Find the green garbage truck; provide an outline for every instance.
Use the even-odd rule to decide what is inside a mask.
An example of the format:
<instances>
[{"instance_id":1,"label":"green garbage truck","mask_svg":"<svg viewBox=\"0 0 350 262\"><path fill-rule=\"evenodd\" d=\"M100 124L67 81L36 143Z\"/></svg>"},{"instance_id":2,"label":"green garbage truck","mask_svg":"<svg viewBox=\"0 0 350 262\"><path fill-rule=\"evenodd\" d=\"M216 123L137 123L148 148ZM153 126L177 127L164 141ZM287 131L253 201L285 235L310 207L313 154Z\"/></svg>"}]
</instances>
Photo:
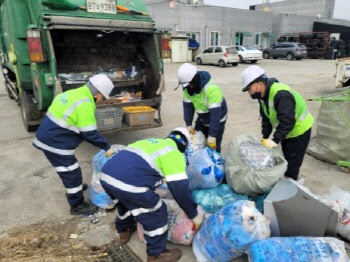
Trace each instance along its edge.
<instances>
[{"instance_id":1,"label":"green garbage truck","mask_svg":"<svg viewBox=\"0 0 350 262\"><path fill-rule=\"evenodd\" d=\"M24 124L27 131L34 131L50 105L55 95L70 89L79 87L86 83L93 74L105 73L112 79L114 87L111 100L98 105L96 109L102 112L98 117L105 117L109 114L117 114L123 110L112 110L129 106L147 106L153 108L155 112L151 122L141 125L113 124L113 119L118 119L119 115L102 123L99 128L106 133L114 133L123 130L131 130L158 127L162 125L160 110L161 104L161 94L164 88L163 64L156 39L154 24L142 0L118 0L118 6L116 0L0 0L0 46L2 70L8 95L20 105Z\"/></svg>"}]
</instances>

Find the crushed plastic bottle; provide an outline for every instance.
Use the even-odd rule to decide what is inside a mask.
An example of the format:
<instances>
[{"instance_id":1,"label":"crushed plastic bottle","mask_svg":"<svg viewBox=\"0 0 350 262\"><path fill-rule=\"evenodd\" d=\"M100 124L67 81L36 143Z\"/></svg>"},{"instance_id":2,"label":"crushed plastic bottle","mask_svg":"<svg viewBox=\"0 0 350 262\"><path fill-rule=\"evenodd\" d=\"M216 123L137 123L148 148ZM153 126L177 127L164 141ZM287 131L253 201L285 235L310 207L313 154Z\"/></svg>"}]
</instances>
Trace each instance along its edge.
<instances>
[{"instance_id":1,"label":"crushed plastic bottle","mask_svg":"<svg viewBox=\"0 0 350 262\"><path fill-rule=\"evenodd\" d=\"M244 142L240 144L239 150L239 154L242 160L249 166L255 169L259 170L268 168L272 167L276 165L276 159L275 161L273 150L267 148L261 144L247 141L249 142Z\"/></svg>"}]
</instances>

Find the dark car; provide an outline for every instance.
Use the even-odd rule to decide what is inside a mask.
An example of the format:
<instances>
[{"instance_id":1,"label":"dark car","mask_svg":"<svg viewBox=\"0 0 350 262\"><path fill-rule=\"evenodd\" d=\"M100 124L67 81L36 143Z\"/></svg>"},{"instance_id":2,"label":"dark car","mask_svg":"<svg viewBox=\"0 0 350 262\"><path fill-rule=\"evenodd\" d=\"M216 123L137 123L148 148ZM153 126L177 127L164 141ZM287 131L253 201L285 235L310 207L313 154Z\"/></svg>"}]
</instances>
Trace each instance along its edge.
<instances>
[{"instance_id":1,"label":"dark car","mask_svg":"<svg viewBox=\"0 0 350 262\"><path fill-rule=\"evenodd\" d=\"M297 60L301 60L301 59L306 57L307 55L307 48L304 44L293 42L281 42L283 43L279 43L274 46L270 48L267 48L263 50L263 56L266 60L267 59L271 57L275 59L279 57L287 58L289 60L293 60L294 58Z\"/></svg>"}]
</instances>

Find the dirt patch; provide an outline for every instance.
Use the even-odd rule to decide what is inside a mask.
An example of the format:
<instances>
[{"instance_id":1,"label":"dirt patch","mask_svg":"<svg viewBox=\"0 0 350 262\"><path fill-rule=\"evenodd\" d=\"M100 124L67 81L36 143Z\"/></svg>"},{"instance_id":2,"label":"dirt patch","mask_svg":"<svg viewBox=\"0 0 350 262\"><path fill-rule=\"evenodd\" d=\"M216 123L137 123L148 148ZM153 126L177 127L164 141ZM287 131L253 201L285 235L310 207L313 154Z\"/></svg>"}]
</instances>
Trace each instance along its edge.
<instances>
[{"instance_id":1,"label":"dirt patch","mask_svg":"<svg viewBox=\"0 0 350 262\"><path fill-rule=\"evenodd\" d=\"M85 261L115 261L111 256L116 250L120 249L120 245L117 239L105 245L99 247L89 245L81 235L83 235L92 230L96 230L96 228L86 227L81 227L82 218L74 218L62 222L37 224L24 227L18 227L10 231L0 235L0 261L23 261L37 262L48 261L61 262L72 261L76 262ZM71 234L76 234L75 236Z\"/></svg>"}]
</instances>

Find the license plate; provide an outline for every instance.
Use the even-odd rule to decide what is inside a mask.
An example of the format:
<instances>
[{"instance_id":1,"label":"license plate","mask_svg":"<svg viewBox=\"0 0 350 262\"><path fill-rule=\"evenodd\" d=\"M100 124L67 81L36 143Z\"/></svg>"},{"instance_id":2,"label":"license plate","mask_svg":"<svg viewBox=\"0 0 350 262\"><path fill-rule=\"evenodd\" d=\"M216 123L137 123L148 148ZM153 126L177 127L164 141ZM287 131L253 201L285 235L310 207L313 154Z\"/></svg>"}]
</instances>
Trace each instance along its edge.
<instances>
[{"instance_id":1,"label":"license plate","mask_svg":"<svg viewBox=\"0 0 350 262\"><path fill-rule=\"evenodd\" d=\"M115 0L87 0L87 4L86 4L88 13L89 12L98 13L106 13L115 14L117 13L116 2Z\"/></svg>"}]
</instances>

